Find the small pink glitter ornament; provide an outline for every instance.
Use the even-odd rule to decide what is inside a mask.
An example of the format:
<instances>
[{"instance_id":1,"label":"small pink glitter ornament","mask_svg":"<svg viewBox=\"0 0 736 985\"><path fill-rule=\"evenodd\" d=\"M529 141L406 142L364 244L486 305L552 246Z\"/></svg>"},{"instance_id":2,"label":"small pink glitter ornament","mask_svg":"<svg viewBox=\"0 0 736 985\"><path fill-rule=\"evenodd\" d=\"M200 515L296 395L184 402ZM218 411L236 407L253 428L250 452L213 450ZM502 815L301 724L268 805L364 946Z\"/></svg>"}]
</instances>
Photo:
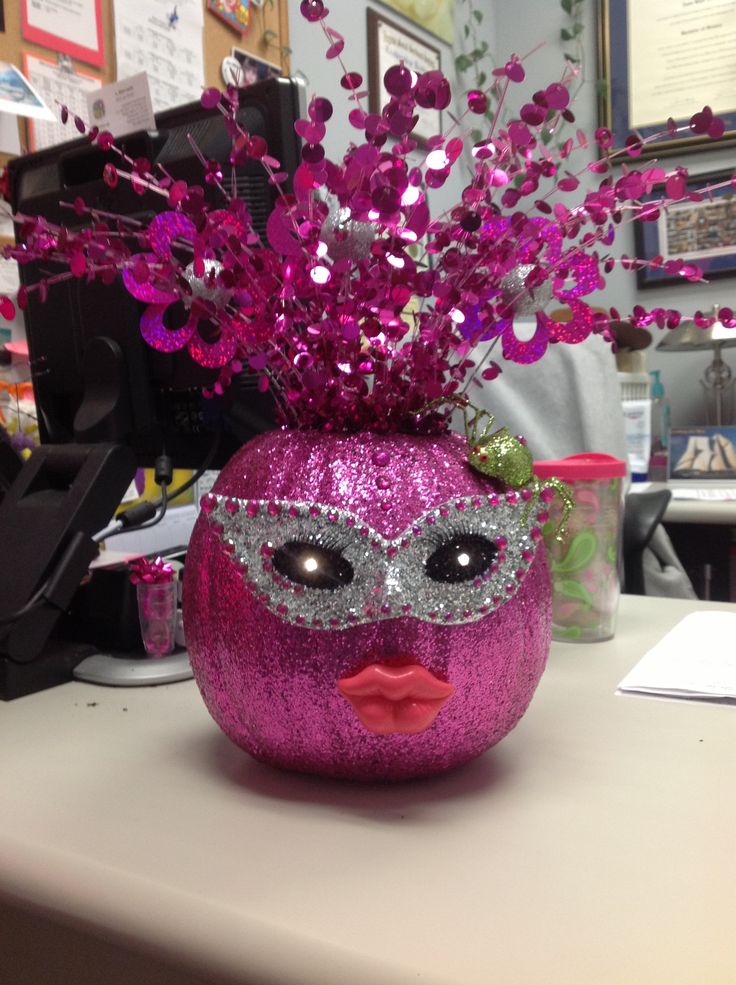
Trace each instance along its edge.
<instances>
[{"instance_id":1,"label":"small pink glitter ornament","mask_svg":"<svg viewBox=\"0 0 736 985\"><path fill-rule=\"evenodd\" d=\"M459 435L419 436L280 431L250 441L229 463L206 501L190 542L184 585L185 630L195 675L210 713L232 740L262 761L290 769L364 780L395 780L435 773L464 763L497 742L513 728L529 704L545 665L550 639L550 589L543 552L535 550L535 513L520 496L510 503L497 485L469 467L465 442Z\"/></svg>"}]
</instances>

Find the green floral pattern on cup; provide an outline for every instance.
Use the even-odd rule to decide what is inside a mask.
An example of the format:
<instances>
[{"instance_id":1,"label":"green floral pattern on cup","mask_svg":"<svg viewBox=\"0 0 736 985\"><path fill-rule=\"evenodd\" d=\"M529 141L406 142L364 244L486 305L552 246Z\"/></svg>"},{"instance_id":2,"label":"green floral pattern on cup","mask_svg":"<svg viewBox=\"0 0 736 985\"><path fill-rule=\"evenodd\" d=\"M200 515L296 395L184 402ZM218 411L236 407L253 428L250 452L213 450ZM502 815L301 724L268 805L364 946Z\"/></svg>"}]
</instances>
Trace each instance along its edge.
<instances>
[{"instance_id":1,"label":"green floral pattern on cup","mask_svg":"<svg viewBox=\"0 0 736 985\"><path fill-rule=\"evenodd\" d=\"M565 534L560 542L554 535L554 511L543 531L547 548L553 585L553 639L588 641L608 638L612 635L619 594L619 544L623 486L619 478L602 481L577 481L571 484L575 503Z\"/></svg>"}]
</instances>

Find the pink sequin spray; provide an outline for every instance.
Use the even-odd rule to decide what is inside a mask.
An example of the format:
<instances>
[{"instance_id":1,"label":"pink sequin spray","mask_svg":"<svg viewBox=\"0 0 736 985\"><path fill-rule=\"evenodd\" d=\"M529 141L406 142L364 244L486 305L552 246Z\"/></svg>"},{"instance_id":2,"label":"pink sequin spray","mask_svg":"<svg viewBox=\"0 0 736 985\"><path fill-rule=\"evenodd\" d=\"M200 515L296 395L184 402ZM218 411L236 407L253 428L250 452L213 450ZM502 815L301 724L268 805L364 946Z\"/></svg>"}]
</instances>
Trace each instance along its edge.
<instances>
[{"instance_id":1,"label":"pink sequin spray","mask_svg":"<svg viewBox=\"0 0 736 985\"><path fill-rule=\"evenodd\" d=\"M421 437L367 433L330 435L311 431L277 431L259 437L243 447L223 470L213 491L223 520L204 509L192 535L185 572L184 599L185 627L194 673L209 711L228 736L259 760L290 769L364 780L409 778L435 773L461 764L483 752L511 730L527 708L544 668L550 643L550 587L543 550L520 549L526 561L508 578L501 566L493 577L508 582L502 587L479 578L465 586L430 583L425 560L446 533L473 534L482 515L488 525L516 498L469 468L464 439L454 434ZM366 727L337 684L374 665L423 667L434 679L452 686L452 693L428 726L416 732L379 733ZM280 539L308 538L311 524L335 524L335 550L368 552L369 564L357 565L354 583L336 591L290 585L271 565ZM508 565L517 529L498 535L499 561ZM343 596L359 603L346 609Z\"/></svg>"}]
</instances>

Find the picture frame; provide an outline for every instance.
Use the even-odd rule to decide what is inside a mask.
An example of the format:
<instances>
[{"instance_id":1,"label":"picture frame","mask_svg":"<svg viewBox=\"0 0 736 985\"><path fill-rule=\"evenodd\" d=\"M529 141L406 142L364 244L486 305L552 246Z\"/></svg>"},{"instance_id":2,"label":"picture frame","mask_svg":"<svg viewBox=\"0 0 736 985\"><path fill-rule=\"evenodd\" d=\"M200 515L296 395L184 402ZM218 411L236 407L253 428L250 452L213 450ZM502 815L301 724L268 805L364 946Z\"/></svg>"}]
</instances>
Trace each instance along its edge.
<instances>
[{"instance_id":1,"label":"picture frame","mask_svg":"<svg viewBox=\"0 0 736 985\"><path fill-rule=\"evenodd\" d=\"M380 113L382 105L390 98L383 84L383 77L388 68L403 61L407 68L418 73L441 69L441 54L439 49L413 34L375 9L367 8L367 42L369 97L369 109L371 113ZM441 110L417 108L418 121L410 136L420 144L424 144L431 137L441 132Z\"/></svg>"},{"instance_id":2,"label":"picture frame","mask_svg":"<svg viewBox=\"0 0 736 985\"><path fill-rule=\"evenodd\" d=\"M636 257L649 261L661 256L663 262L679 258L699 266L708 280L736 275L736 189L731 183L732 171L726 170L689 176L686 189L692 197L673 204L661 211L658 219L650 222L636 221L635 226ZM637 282L640 289L688 282L675 272L666 270L664 265L637 268ZM703 193L703 188L723 182L723 187Z\"/></svg>"},{"instance_id":3,"label":"picture frame","mask_svg":"<svg viewBox=\"0 0 736 985\"><path fill-rule=\"evenodd\" d=\"M728 425L704 425L671 429L669 440L670 462L670 479L719 480L736 480L736 426Z\"/></svg>"},{"instance_id":4,"label":"picture frame","mask_svg":"<svg viewBox=\"0 0 736 985\"><path fill-rule=\"evenodd\" d=\"M275 78L283 75L280 66L256 57L252 53L234 46L231 50L231 55L224 59L221 68L222 80L228 85L233 85L243 87L270 78Z\"/></svg>"},{"instance_id":5,"label":"picture frame","mask_svg":"<svg viewBox=\"0 0 736 985\"><path fill-rule=\"evenodd\" d=\"M598 21L598 78L603 81L599 93L599 124L612 132L614 150L622 148L629 136L646 137L667 129L670 118L679 126L687 126L691 117L706 105L725 121L726 133L715 141L705 134L690 133L644 146L639 157L647 158L733 147L736 143L736 61L733 57L732 40L721 44L724 33L723 16L717 4L708 3L702 6L684 0L599 0Z\"/></svg>"},{"instance_id":6,"label":"picture frame","mask_svg":"<svg viewBox=\"0 0 736 985\"><path fill-rule=\"evenodd\" d=\"M399 13L449 45L454 43L455 36L454 32L455 0L434 0L429 4L424 0L379 0L385 5L392 8Z\"/></svg>"}]
</instances>

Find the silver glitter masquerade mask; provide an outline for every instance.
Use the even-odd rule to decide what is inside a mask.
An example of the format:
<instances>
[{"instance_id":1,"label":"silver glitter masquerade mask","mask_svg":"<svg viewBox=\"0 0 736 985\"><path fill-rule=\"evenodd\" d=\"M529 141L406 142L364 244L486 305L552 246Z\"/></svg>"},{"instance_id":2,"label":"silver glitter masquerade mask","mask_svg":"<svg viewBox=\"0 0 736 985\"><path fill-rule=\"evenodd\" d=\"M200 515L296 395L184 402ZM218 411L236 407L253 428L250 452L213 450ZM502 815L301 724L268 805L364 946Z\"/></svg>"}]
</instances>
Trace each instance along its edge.
<instances>
[{"instance_id":1,"label":"silver glitter masquerade mask","mask_svg":"<svg viewBox=\"0 0 736 985\"><path fill-rule=\"evenodd\" d=\"M460 624L480 620L514 596L532 561L540 531L524 497L512 491L506 495L473 496L456 499L423 514L395 538L387 539L367 525L361 518L337 507L279 500L255 501L209 494L202 506L226 553L239 568L248 588L269 610L287 622L317 629L336 629L404 616L446 624Z\"/></svg>"}]
</instances>

